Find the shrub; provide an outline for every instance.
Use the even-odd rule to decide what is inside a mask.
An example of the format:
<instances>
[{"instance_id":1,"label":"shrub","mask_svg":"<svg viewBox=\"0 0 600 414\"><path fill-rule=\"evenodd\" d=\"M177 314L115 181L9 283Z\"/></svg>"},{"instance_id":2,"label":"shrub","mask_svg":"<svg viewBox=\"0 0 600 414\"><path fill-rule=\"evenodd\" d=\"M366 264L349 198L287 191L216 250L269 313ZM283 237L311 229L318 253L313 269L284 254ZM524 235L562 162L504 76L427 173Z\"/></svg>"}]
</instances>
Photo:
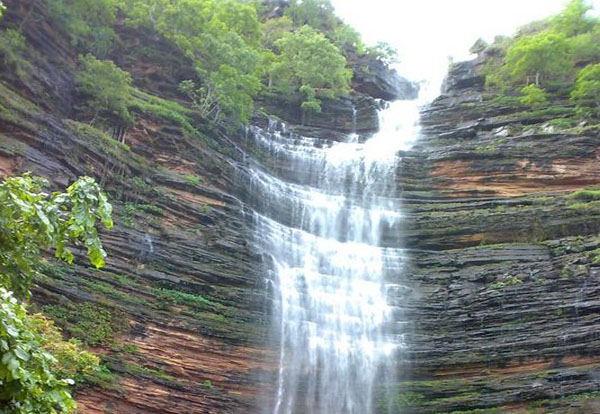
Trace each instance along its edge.
<instances>
[{"instance_id":1,"label":"shrub","mask_svg":"<svg viewBox=\"0 0 600 414\"><path fill-rule=\"evenodd\" d=\"M80 340L84 343L89 346L110 345L114 340L116 335L124 331L125 327L125 321L120 319L109 310L100 306L89 303L78 304L65 306L55 305L49 305L42 308L43 312L49 316L71 336Z\"/></svg>"},{"instance_id":2,"label":"shrub","mask_svg":"<svg viewBox=\"0 0 600 414\"><path fill-rule=\"evenodd\" d=\"M548 101L547 96L544 90L536 85L532 84L521 89L523 95L520 99L520 103L526 105L535 106L539 106L547 103Z\"/></svg>"},{"instance_id":3,"label":"shrub","mask_svg":"<svg viewBox=\"0 0 600 414\"><path fill-rule=\"evenodd\" d=\"M571 101L576 104L577 111L580 115L587 116L600 116L600 62L599 64L589 65L580 71L577 76L575 87L571 94Z\"/></svg>"},{"instance_id":4,"label":"shrub","mask_svg":"<svg viewBox=\"0 0 600 414\"><path fill-rule=\"evenodd\" d=\"M2 57L3 65L6 69L15 73L19 78L23 78L26 76L26 72L32 67L25 55L28 46L25 38L19 30L15 29L6 29L0 33L0 56Z\"/></svg>"},{"instance_id":5,"label":"shrub","mask_svg":"<svg viewBox=\"0 0 600 414\"><path fill-rule=\"evenodd\" d=\"M99 115L106 115L110 117L115 117L125 124L131 124L133 120L128 108L132 100L131 93L132 88L130 75L118 67L111 60L100 60L89 54L85 56L80 56L81 67L76 76L76 81L79 91L89 97L86 107L89 113L95 118Z\"/></svg>"}]
</instances>

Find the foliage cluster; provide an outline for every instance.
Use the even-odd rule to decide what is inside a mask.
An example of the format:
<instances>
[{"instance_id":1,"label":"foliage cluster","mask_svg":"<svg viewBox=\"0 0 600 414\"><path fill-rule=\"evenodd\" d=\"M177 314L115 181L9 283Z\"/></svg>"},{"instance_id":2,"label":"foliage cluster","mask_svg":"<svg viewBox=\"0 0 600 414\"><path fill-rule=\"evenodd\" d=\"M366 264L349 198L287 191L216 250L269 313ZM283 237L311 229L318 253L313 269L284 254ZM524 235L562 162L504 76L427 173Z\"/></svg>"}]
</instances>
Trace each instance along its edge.
<instances>
[{"instance_id":1,"label":"foliage cluster","mask_svg":"<svg viewBox=\"0 0 600 414\"><path fill-rule=\"evenodd\" d=\"M490 57L485 70L487 87L497 93L504 94L519 88L522 94L521 103L533 106L541 105L547 102L547 90L572 91L569 98L577 106L579 114L583 116L600 116L599 100L600 96L600 19L590 15L591 6L584 0L571 0L560 14L539 22L535 22L521 29L513 39L500 38L491 45L486 45L478 41L471 50L477 53L485 52Z\"/></svg>"},{"instance_id":2,"label":"foliage cluster","mask_svg":"<svg viewBox=\"0 0 600 414\"><path fill-rule=\"evenodd\" d=\"M95 0L45 0L54 17L63 23L79 51L88 54L82 58L82 69L77 79L81 90L90 96L89 108L94 116L114 112L125 125L131 122L128 106L130 79L113 64L100 60L107 57L118 41L114 28L121 12L124 24L153 30L177 46L192 62L199 79L182 82L180 90L190 98L204 117L219 122L247 123L252 116L254 100L261 91L268 90L281 92L307 110L320 110L321 99L342 96L348 93L352 71L347 68L347 57L366 54L385 63L391 63L395 58L395 51L385 43L366 48L358 33L335 16L330 0L292 0L285 9L284 16L262 20L260 14L267 6L258 2L239 0ZM317 53L297 52L305 47Z\"/></svg>"},{"instance_id":3,"label":"foliage cluster","mask_svg":"<svg viewBox=\"0 0 600 414\"><path fill-rule=\"evenodd\" d=\"M226 119L245 123L251 118L254 97L265 87L284 92L301 103L305 109L320 110L319 98L344 95L348 92L351 71L346 68L347 63L342 51L363 47L359 35L335 17L331 3L326 0L313 0L294 2L286 9L285 16L260 22L256 6L252 3L233 0L123 0L118 4L125 12L129 24L152 28L177 45L192 61L202 84L198 86L191 79L181 83L180 90L190 98L204 116L218 121ZM298 52L302 47L309 49L314 53Z\"/></svg>"},{"instance_id":4,"label":"foliage cluster","mask_svg":"<svg viewBox=\"0 0 600 414\"><path fill-rule=\"evenodd\" d=\"M103 267L106 255L98 235L97 222L101 221L108 229L112 227L111 206L95 181L88 177L82 177L67 188L67 192L56 192L50 195L42 191L48 183L43 179L26 175L6 179L0 186L0 286L12 291L19 297L26 297L33 277L38 271L42 262L41 255L44 249L54 248L56 257L69 263L74 260L74 254L68 245L72 244L84 246L92 264L97 267Z\"/></svg>"},{"instance_id":5,"label":"foliage cluster","mask_svg":"<svg viewBox=\"0 0 600 414\"><path fill-rule=\"evenodd\" d=\"M79 91L88 97L86 111L92 115L94 119L99 115L107 116L110 118L116 118L125 125L130 124L133 120L132 116L129 111L129 107L132 101L132 95L131 76L126 72L122 70L110 60L99 60L94 56L90 54L84 56L80 56L81 67L76 76L76 83Z\"/></svg>"},{"instance_id":6,"label":"foliage cluster","mask_svg":"<svg viewBox=\"0 0 600 414\"><path fill-rule=\"evenodd\" d=\"M27 69L31 69L31 65L25 56L28 48L27 41L23 35L18 29L8 28L0 33L0 56L2 59L2 65L4 69L13 73L19 78L22 79L26 77Z\"/></svg>"},{"instance_id":7,"label":"foliage cluster","mask_svg":"<svg viewBox=\"0 0 600 414\"><path fill-rule=\"evenodd\" d=\"M28 296L31 283L43 263L41 257L43 251L54 248L56 257L70 263L75 257L68 245L79 244L84 246L93 265L102 267L106 255L102 247L96 228L98 220L108 227L112 227L111 206L94 180L88 177L80 178L63 193L46 194L42 190L48 183L44 180L27 174L19 177L7 178L0 186L0 414L48 414L73 412L75 404L68 390L74 378L81 381L99 369L99 359L81 348L75 340L63 341L59 330L47 319L40 315L29 315L25 305L18 300Z\"/></svg>"},{"instance_id":8,"label":"foliage cluster","mask_svg":"<svg viewBox=\"0 0 600 414\"><path fill-rule=\"evenodd\" d=\"M113 50L118 38L113 28L116 21L116 13L115 0L46 0L50 11L54 19L62 23L71 38L73 44L82 52L88 52L100 57L105 57Z\"/></svg>"},{"instance_id":9,"label":"foliage cluster","mask_svg":"<svg viewBox=\"0 0 600 414\"><path fill-rule=\"evenodd\" d=\"M0 286L0 350L2 354L0 365L0 413L19 413L17 414L71 412L74 407L74 402L68 391L68 386L73 384L72 379L60 379L53 374L52 369L57 360L43 348L44 339L32 324L32 318L27 314L25 306L17 301L10 292Z\"/></svg>"}]
</instances>

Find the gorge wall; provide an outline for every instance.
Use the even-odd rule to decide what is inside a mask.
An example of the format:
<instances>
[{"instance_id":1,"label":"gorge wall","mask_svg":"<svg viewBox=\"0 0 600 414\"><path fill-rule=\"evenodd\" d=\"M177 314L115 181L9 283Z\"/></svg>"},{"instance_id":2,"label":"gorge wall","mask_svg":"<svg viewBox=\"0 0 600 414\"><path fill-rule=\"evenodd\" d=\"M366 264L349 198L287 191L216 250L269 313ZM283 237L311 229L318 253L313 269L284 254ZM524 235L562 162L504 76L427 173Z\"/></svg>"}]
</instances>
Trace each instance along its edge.
<instances>
[{"instance_id":1,"label":"gorge wall","mask_svg":"<svg viewBox=\"0 0 600 414\"><path fill-rule=\"evenodd\" d=\"M423 135L411 151L400 154L398 195L404 199L407 217L402 228L391 229L387 240L402 238L410 260L403 276L409 288L389 299L404 304L407 346L396 363L399 380L392 404L398 413L600 413L600 295L600 199L579 190L600 183L600 132L592 127L577 133L562 131L546 123L573 110L567 102L557 102L534 112L525 107L484 101L480 60L455 65L448 77L443 95L422 112ZM102 272L80 265L70 268L50 263L34 294L39 310L57 306L79 316L87 303L96 311L108 311L115 338L94 348L118 377L115 384L82 388L76 393L82 413L261 413L262 396L274 387L278 351L269 342L270 301L263 274L268 265L253 249L244 200L252 196L240 183L248 157L269 157L247 146L243 133L230 134L194 116L194 137L164 111L135 108L136 124L123 134L117 130L110 136L72 119L79 101L73 83L76 54L62 29L51 21L41 1L10 1L3 25L18 25L31 45L28 60L34 68L25 80L5 70L0 85L0 174L4 176L30 171L48 178L54 187L63 187L80 175L93 175L104 185L115 207L116 228L101 235L110 259ZM272 100L260 103L266 111L287 121L290 130L334 140L353 129L352 108L357 109L356 130L367 135L377 129L378 98L414 97L415 89L385 73L357 79L354 98L327 103L321 115L300 122L299 113ZM149 95L182 102L177 92L178 81L188 76L185 58L157 40L122 27L123 45L114 59L135 78L136 86ZM146 40L161 52L151 57L139 53Z\"/></svg>"}]
</instances>

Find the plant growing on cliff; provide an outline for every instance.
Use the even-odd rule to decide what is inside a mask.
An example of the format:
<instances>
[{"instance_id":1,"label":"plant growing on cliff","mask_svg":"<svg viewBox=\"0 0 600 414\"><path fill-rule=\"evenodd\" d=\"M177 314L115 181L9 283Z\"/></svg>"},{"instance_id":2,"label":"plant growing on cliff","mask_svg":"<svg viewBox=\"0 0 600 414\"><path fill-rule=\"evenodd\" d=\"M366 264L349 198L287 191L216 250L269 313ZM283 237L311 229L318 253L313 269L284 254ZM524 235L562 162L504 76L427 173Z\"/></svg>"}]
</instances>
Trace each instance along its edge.
<instances>
[{"instance_id":1,"label":"plant growing on cliff","mask_svg":"<svg viewBox=\"0 0 600 414\"><path fill-rule=\"evenodd\" d=\"M193 91L199 98L201 111L204 116L219 121L247 122L252 114L253 101L261 86L260 78L262 69L260 48L261 28L255 7L249 3L232 0L219 1L215 0L137 0L135 1L121 1L120 6L126 13L129 24L151 27L178 46L192 62L202 83Z\"/></svg>"},{"instance_id":2,"label":"plant growing on cliff","mask_svg":"<svg viewBox=\"0 0 600 414\"><path fill-rule=\"evenodd\" d=\"M547 96L544 90L537 85L531 84L521 89L521 93L524 95L520 99L520 103L531 106L539 106L547 103L548 101Z\"/></svg>"},{"instance_id":3,"label":"plant growing on cliff","mask_svg":"<svg viewBox=\"0 0 600 414\"><path fill-rule=\"evenodd\" d=\"M571 101L576 104L577 111L580 115L588 117L594 115L600 117L600 64L593 64L595 65L590 65L581 70L577 75L575 88L571 94Z\"/></svg>"},{"instance_id":4,"label":"plant growing on cliff","mask_svg":"<svg viewBox=\"0 0 600 414\"><path fill-rule=\"evenodd\" d=\"M534 35L521 37L508 49L505 61L506 67L509 73L515 81L524 81L528 84L534 82L536 86L555 78L568 75L572 68L572 61L566 36L552 31L545 31Z\"/></svg>"},{"instance_id":5,"label":"plant growing on cliff","mask_svg":"<svg viewBox=\"0 0 600 414\"><path fill-rule=\"evenodd\" d=\"M20 31L16 29L5 29L0 34L0 55L2 58L2 66L8 71L12 72L22 79L24 79L27 75L27 71L33 67L24 54L27 52L28 46L26 39Z\"/></svg>"},{"instance_id":6,"label":"plant growing on cliff","mask_svg":"<svg viewBox=\"0 0 600 414\"><path fill-rule=\"evenodd\" d=\"M303 110L320 111L321 107L321 98L333 98L345 95L349 92L352 71L346 68L346 60L337 47L330 42L325 36L308 26L304 26L296 32L287 34L275 43L280 52L270 70L275 88L285 94L298 96Z\"/></svg>"},{"instance_id":7,"label":"plant growing on cliff","mask_svg":"<svg viewBox=\"0 0 600 414\"><path fill-rule=\"evenodd\" d=\"M48 185L44 179L27 175L6 179L0 186L0 286L12 291L19 297L29 296L29 288L42 263L42 251L54 248L56 257L69 263L74 260L74 255L68 245L81 245L86 248L91 262L95 267L102 267L106 256L97 233L97 222L101 221L108 229L112 227L111 206L95 181L88 177L81 178L68 187L65 193L56 192L49 196L42 188Z\"/></svg>"},{"instance_id":8,"label":"plant growing on cliff","mask_svg":"<svg viewBox=\"0 0 600 414\"><path fill-rule=\"evenodd\" d=\"M115 0L47 0L49 10L53 17L62 23L71 37L72 43L84 52L90 52L99 57L106 57L113 48L118 37L112 27L116 22L116 7Z\"/></svg>"},{"instance_id":9,"label":"plant growing on cliff","mask_svg":"<svg viewBox=\"0 0 600 414\"><path fill-rule=\"evenodd\" d=\"M131 76L126 72L122 70L110 60L100 60L89 54L84 56L80 56L81 67L76 76L76 83L79 91L88 97L86 105L86 109L93 117L92 122L99 116L115 117L121 122L126 125L131 124L134 120L128 108L132 99L132 95Z\"/></svg>"},{"instance_id":10,"label":"plant growing on cliff","mask_svg":"<svg viewBox=\"0 0 600 414\"><path fill-rule=\"evenodd\" d=\"M292 0L289 7L285 11L285 15L291 18L294 23L299 27L307 25L321 32L329 32L336 26L337 20L334 14L334 10L333 6L329 0Z\"/></svg>"},{"instance_id":11,"label":"plant growing on cliff","mask_svg":"<svg viewBox=\"0 0 600 414\"><path fill-rule=\"evenodd\" d=\"M75 405L74 401L68 391L68 386L74 383L69 379L59 379L51 371L56 359L43 349L44 338L32 327L31 318L26 312L25 306L17 301L9 291L0 286L0 349L2 356L0 363L0 402L2 406L0 413L5 414L13 413L26 414L54 414L60 412L70 413Z\"/></svg>"}]
</instances>

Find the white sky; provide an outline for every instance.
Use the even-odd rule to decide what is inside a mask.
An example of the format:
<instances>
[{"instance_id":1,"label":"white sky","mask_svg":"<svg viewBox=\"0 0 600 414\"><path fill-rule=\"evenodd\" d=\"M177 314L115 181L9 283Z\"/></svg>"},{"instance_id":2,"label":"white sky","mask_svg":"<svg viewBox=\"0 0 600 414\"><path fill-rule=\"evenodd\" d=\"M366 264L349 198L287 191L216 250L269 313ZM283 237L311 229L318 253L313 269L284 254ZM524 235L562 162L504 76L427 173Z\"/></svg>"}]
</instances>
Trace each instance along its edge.
<instances>
[{"instance_id":1,"label":"white sky","mask_svg":"<svg viewBox=\"0 0 600 414\"><path fill-rule=\"evenodd\" d=\"M398 69L401 74L413 80L432 79L439 77L447 68L449 56L453 56L456 62L468 58L468 49L480 36L489 41L497 34L512 35L518 27L530 22L558 13L569 0L332 0L338 15L345 21L360 31L366 43L373 44L379 41L386 41L398 49L401 63ZM600 10L600 0L591 0L596 12Z\"/></svg>"}]
</instances>

